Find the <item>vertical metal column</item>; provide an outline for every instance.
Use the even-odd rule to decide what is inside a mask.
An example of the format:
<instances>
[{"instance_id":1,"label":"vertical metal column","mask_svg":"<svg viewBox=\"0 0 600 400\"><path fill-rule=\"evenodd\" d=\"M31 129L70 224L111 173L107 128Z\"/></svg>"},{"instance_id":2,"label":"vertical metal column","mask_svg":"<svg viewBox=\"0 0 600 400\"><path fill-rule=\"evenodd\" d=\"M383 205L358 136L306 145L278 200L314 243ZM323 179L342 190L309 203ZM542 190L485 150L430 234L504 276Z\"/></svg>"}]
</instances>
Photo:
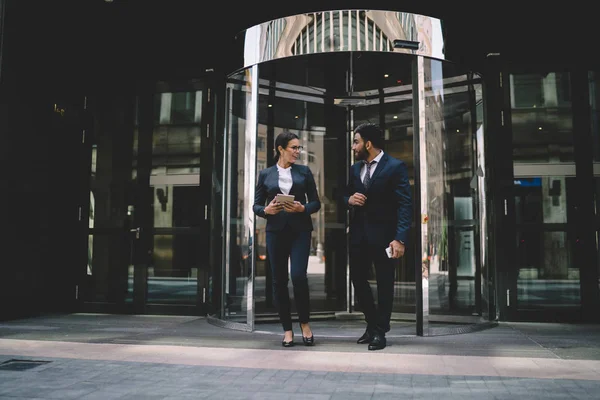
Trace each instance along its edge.
<instances>
[{"instance_id":1,"label":"vertical metal column","mask_svg":"<svg viewBox=\"0 0 600 400\"><path fill-rule=\"evenodd\" d=\"M415 189L413 202L414 206L415 236L415 247L416 323L416 335L421 336L429 336L429 266L426 259L423 259L423 251L427 236L427 225L422 223L422 219L427 213L427 168L426 147L425 94L424 60L419 56L413 60L412 69L413 113L413 134L414 178Z\"/></svg>"},{"instance_id":2,"label":"vertical metal column","mask_svg":"<svg viewBox=\"0 0 600 400\"><path fill-rule=\"evenodd\" d=\"M255 215L252 210L255 196L256 176L256 168L257 158L256 153L258 109L258 89L259 83L258 74L259 70L258 65L254 65L251 70L251 100L248 106L248 124L246 128L245 147L246 147L245 168L244 178L245 182L244 188L245 192L245 209L243 213L246 224L244 228L247 232L250 258L250 271L248 271L246 298L247 323L252 331L254 330L254 282L256 263L255 228Z\"/></svg>"}]
</instances>

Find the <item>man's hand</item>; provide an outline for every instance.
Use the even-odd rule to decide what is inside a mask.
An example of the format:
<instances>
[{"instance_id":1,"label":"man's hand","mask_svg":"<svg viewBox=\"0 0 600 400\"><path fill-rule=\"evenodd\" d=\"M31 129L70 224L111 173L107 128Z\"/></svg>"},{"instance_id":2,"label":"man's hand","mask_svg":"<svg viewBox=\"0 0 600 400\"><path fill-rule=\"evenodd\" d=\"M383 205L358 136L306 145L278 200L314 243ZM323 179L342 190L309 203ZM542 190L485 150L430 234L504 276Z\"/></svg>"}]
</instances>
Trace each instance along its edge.
<instances>
[{"instance_id":1,"label":"man's hand","mask_svg":"<svg viewBox=\"0 0 600 400\"><path fill-rule=\"evenodd\" d=\"M291 213L293 213L304 212L305 208L300 202L296 201L292 202L288 202L282 204L286 212Z\"/></svg>"},{"instance_id":2,"label":"man's hand","mask_svg":"<svg viewBox=\"0 0 600 400\"><path fill-rule=\"evenodd\" d=\"M349 197L348 204L352 206L362 206L366 203L367 197L363 194L358 192L353 194L353 195Z\"/></svg>"},{"instance_id":3,"label":"man's hand","mask_svg":"<svg viewBox=\"0 0 600 400\"><path fill-rule=\"evenodd\" d=\"M392 250L392 257L390 258L395 258L397 259L403 256L405 252L405 245L400 242L396 240L392 240L394 241L390 242L390 246Z\"/></svg>"}]
</instances>

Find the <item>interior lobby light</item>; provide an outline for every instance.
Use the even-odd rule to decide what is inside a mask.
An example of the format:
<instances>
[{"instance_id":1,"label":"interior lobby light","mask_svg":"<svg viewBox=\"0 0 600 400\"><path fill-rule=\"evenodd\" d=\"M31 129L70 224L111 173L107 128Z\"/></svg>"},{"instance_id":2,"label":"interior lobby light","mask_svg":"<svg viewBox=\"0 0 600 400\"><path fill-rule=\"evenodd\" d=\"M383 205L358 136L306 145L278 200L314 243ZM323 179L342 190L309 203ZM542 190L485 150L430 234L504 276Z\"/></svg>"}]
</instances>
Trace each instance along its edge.
<instances>
[{"instance_id":1,"label":"interior lobby light","mask_svg":"<svg viewBox=\"0 0 600 400\"><path fill-rule=\"evenodd\" d=\"M399 117L396 115L394 115L393 118L396 119Z\"/></svg>"},{"instance_id":2,"label":"interior lobby light","mask_svg":"<svg viewBox=\"0 0 600 400\"><path fill-rule=\"evenodd\" d=\"M389 74L384 74L384 77L387 78L389 77Z\"/></svg>"},{"instance_id":3,"label":"interior lobby light","mask_svg":"<svg viewBox=\"0 0 600 400\"><path fill-rule=\"evenodd\" d=\"M270 108L274 106L272 104L268 104L269 109Z\"/></svg>"},{"instance_id":4,"label":"interior lobby light","mask_svg":"<svg viewBox=\"0 0 600 400\"><path fill-rule=\"evenodd\" d=\"M538 126L538 130L542 130L542 129L541 125L539 128Z\"/></svg>"},{"instance_id":5,"label":"interior lobby light","mask_svg":"<svg viewBox=\"0 0 600 400\"><path fill-rule=\"evenodd\" d=\"M298 119L300 117L297 115L296 114L295 119Z\"/></svg>"}]
</instances>

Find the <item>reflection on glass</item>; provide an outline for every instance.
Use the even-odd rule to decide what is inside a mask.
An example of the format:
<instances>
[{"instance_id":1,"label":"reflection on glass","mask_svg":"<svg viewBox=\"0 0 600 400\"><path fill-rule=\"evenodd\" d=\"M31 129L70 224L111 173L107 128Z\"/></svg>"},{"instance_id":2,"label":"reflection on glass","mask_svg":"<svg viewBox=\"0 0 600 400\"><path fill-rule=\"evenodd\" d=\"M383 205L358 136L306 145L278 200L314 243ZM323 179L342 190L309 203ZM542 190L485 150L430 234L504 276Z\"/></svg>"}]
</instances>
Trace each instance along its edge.
<instances>
[{"instance_id":1,"label":"reflection on glass","mask_svg":"<svg viewBox=\"0 0 600 400\"><path fill-rule=\"evenodd\" d=\"M476 171L477 183L478 203L475 203L476 207L475 214L479 216L479 223L477 227L479 246L479 260L481 267L479 272L481 289L481 313L485 320L489 320L491 309L494 305L494 295L492 291L495 285L493 277L492 264L488 262L488 252L487 247L488 229L487 213L486 206L487 202L486 185L486 170L484 133L483 86L479 81L473 84L476 115L476 152L477 166Z\"/></svg>"},{"instance_id":2,"label":"reflection on glass","mask_svg":"<svg viewBox=\"0 0 600 400\"><path fill-rule=\"evenodd\" d=\"M412 191L411 195L414 200L414 180L413 131L412 57L397 56L391 57L378 53L369 53L354 56L352 64L354 92L348 93L355 98L346 100L346 105L353 127L365 122L376 122L383 128L385 142L384 151L393 157L406 163ZM401 313L414 314L416 309L415 284L415 254L413 245L409 245L404 255L396 265L394 290L393 313ZM370 285L375 297L378 295L374 269L372 267ZM414 243L414 230L410 230L410 244ZM356 308L360 310L358 303Z\"/></svg>"},{"instance_id":3,"label":"reflection on glass","mask_svg":"<svg viewBox=\"0 0 600 400\"><path fill-rule=\"evenodd\" d=\"M169 184L163 185L152 185L153 199L153 227L158 228L189 227L199 227L204 218L202 207L200 207L202 194L200 186L180 186Z\"/></svg>"},{"instance_id":4,"label":"reflection on glass","mask_svg":"<svg viewBox=\"0 0 600 400\"><path fill-rule=\"evenodd\" d=\"M158 304L196 304L197 298L197 281L198 273L201 263L202 252L198 244L200 240L200 235L180 234L182 235L154 235L152 243L150 262L148 269L148 302Z\"/></svg>"},{"instance_id":5,"label":"reflection on glass","mask_svg":"<svg viewBox=\"0 0 600 400\"><path fill-rule=\"evenodd\" d=\"M566 229L573 209L571 205L575 178L555 177L524 177L515 179L515 199L517 230L517 263L518 267L517 296L519 309L554 307L571 307L580 305L580 285L579 268L573 260L574 239Z\"/></svg>"},{"instance_id":6,"label":"reflection on glass","mask_svg":"<svg viewBox=\"0 0 600 400\"><path fill-rule=\"evenodd\" d=\"M100 111L92 129L86 131L86 142L91 145L90 164L90 188L88 208L88 258L86 272L85 288L81 290L85 301L118 303L123 301L127 292L127 273L130 262L130 243L125 233L131 221L127 213L127 205L132 174L133 142L132 132L124 132L120 129L115 130L114 126L122 124L122 111L128 109L125 103L130 100L123 98L122 102L107 98L103 100L99 100L93 104ZM134 122L137 130L137 121Z\"/></svg>"},{"instance_id":7,"label":"reflection on glass","mask_svg":"<svg viewBox=\"0 0 600 400\"><path fill-rule=\"evenodd\" d=\"M598 276L600 276L600 180L599 176L594 178L595 186L595 199L594 203L595 209L595 219L596 241L596 247L598 255L597 259L599 264L597 265L598 271ZM600 290L600 278L598 281L599 288Z\"/></svg>"},{"instance_id":8,"label":"reflection on glass","mask_svg":"<svg viewBox=\"0 0 600 400\"><path fill-rule=\"evenodd\" d=\"M246 160L248 137L248 132L257 133L251 129L254 118L249 114L252 110L252 78L251 69L229 77L227 84L227 105L228 109L227 122L227 141L225 149L226 169L226 181L225 240L225 254L223 314L223 319L246 324L253 322L247 320L248 314L248 291L251 280L253 251L251 239L254 235L248 229L254 229L253 222L249 227L252 199L247 196L250 186L246 162L255 160ZM252 144L257 143L252 138Z\"/></svg>"},{"instance_id":9,"label":"reflection on glass","mask_svg":"<svg viewBox=\"0 0 600 400\"><path fill-rule=\"evenodd\" d=\"M198 174L200 165L201 131L200 123L202 115L202 91L188 91L190 92L159 93L154 96L155 124L153 134L153 162L152 175Z\"/></svg>"},{"instance_id":10,"label":"reflection on glass","mask_svg":"<svg viewBox=\"0 0 600 400\"><path fill-rule=\"evenodd\" d=\"M420 133L425 136L421 141L421 168L422 224L423 268L428 271L428 294L429 310L431 314L448 314L481 315L481 290L477 280L481 275L481 264L480 241L482 236L478 234L481 225L480 214L485 205L481 200L479 192L483 190L483 180L477 179L483 175L483 166L477 156L476 132L482 129L481 113L477 111L477 91L482 86L478 75L468 74L452 64L447 64L426 58L423 62L423 75L424 99L421 103L423 117L420 122L424 128Z\"/></svg>"},{"instance_id":11,"label":"reflection on glass","mask_svg":"<svg viewBox=\"0 0 600 400\"><path fill-rule=\"evenodd\" d=\"M581 303L579 269L573 263L571 250L572 246L571 240L566 232L536 232L517 232L519 270L517 283L518 295L518 309L579 307Z\"/></svg>"},{"instance_id":12,"label":"reflection on glass","mask_svg":"<svg viewBox=\"0 0 600 400\"><path fill-rule=\"evenodd\" d=\"M149 251L150 258L147 285L149 303L172 304L196 304L198 276L207 268L206 258L200 258L201 237L194 228L201 228L204 219L202 203L202 190L199 184L201 140L202 90L183 91L157 93L153 96L154 108L154 125L152 133L152 166L150 184L152 211L151 225L155 230ZM173 228L189 228L185 233L174 234Z\"/></svg>"},{"instance_id":13,"label":"reflection on glass","mask_svg":"<svg viewBox=\"0 0 600 400\"><path fill-rule=\"evenodd\" d=\"M307 60L296 60L293 64L285 60L260 68L260 81L257 135L257 174L264 168L273 165L274 141L278 134L285 130L291 131L299 136L301 144L304 148L297 163L309 166L313 173L322 205L319 211L311 215L314 229L311 236L312 241L307 274L312 312L340 310L344 308L345 288L345 239L344 226L340 219L345 218L344 209L338 209L338 199L345 175L345 169L339 169L346 164L345 109L331 104L335 88L339 82L339 76L328 80L328 69L320 55ZM256 248L258 252L254 295L257 313L276 313L273 300L271 272L266 251L265 218L256 218ZM288 286L292 290L291 279Z\"/></svg>"},{"instance_id":14,"label":"reflection on glass","mask_svg":"<svg viewBox=\"0 0 600 400\"><path fill-rule=\"evenodd\" d=\"M599 71L589 71L588 76L589 84L590 118L591 132L593 143L593 158L594 162L600 162L600 76Z\"/></svg>"},{"instance_id":15,"label":"reflection on glass","mask_svg":"<svg viewBox=\"0 0 600 400\"><path fill-rule=\"evenodd\" d=\"M93 266L92 261L93 263L93 235L88 235L88 254L87 271L87 275L92 275ZM94 228L94 217L95 203L94 196L92 191L90 191L89 196L89 209L88 222L88 226L90 230Z\"/></svg>"},{"instance_id":16,"label":"reflection on glass","mask_svg":"<svg viewBox=\"0 0 600 400\"><path fill-rule=\"evenodd\" d=\"M444 59L444 42L442 24L439 19L416 14L390 11L368 10L359 10L353 9L307 13L290 16L256 25L236 36L243 47L243 68L263 62L292 56L321 53L364 51L377 52L393 52L419 55ZM396 40L419 43L416 48L393 45Z\"/></svg>"},{"instance_id":17,"label":"reflection on glass","mask_svg":"<svg viewBox=\"0 0 600 400\"><path fill-rule=\"evenodd\" d=\"M569 162L574 160L571 91L570 76L569 72L550 72L546 73L510 74L511 119L513 136L513 154L515 162Z\"/></svg>"}]
</instances>

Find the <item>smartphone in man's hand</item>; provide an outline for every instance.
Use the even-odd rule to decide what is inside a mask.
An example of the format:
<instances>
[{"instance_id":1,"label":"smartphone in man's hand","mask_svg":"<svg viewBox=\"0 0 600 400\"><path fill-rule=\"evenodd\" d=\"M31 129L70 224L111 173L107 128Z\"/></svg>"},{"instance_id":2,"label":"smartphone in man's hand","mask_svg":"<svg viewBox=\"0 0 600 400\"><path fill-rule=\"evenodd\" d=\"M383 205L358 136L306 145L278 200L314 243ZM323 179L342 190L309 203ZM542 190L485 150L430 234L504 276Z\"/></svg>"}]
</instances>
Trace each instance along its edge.
<instances>
[{"instance_id":1,"label":"smartphone in man's hand","mask_svg":"<svg viewBox=\"0 0 600 400\"><path fill-rule=\"evenodd\" d=\"M385 249L385 250L388 257L388 258L392 258L393 254L391 246Z\"/></svg>"}]
</instances>

